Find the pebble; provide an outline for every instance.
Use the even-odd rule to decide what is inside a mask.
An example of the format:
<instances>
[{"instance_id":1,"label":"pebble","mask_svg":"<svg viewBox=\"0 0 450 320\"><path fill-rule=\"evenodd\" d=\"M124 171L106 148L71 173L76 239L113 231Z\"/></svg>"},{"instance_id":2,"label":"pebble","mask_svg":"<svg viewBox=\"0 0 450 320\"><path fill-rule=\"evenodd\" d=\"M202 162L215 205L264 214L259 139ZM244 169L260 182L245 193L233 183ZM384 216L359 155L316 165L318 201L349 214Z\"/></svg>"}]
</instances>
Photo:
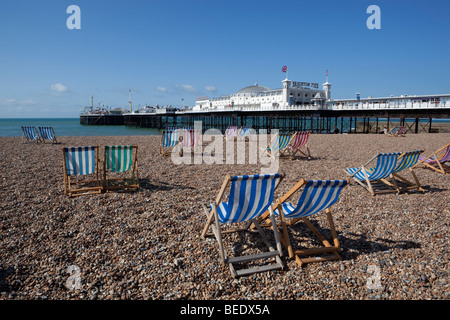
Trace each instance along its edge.
<instances>
[{"instance_id":1,"label":"pebble","mask_svg":"<svg viewBox=\"0 0 450 320\"><path fill-rule=\"evenodd\" d=\"M284 254L285 270L261 273L237 279L231 277L228 267L221 264L217 244L214 238L203 239L200 235L206 220L202 205L208 205L216 196L226 174L238 175L260 173L262 164L174 164L169 157L159 156L159 136L59 137L60 144L22 144L19 137L0 137L1 171L0 189L0 300L61 299L97 300L118 299L216 300L243 299L317 300L328 299L348 300L449 299L449 276L448 261L450 202L450 178L419 167L415 171L426 192L413 192L372 196L355 183L351 183L342 193L338 202L331 208L342 248L343 260L308 264L301 268ZM300 179L345 179L344 168L363 164L377 153L425 149L425 155L450 142L450 133L409 135L400 139L379 135L310 135L309 146L313 159L279 160L279 171L287 175L275 192L276 197L283 195ZM100 160L105 145L135 144L139 146L138 155L141 189L137 192L125 193L115 192L69 198L63 193L62 146L100 145ZM223 243L229 253L254 252L264 245L254 234L246 235L226 235ZM318 246L318 241L300 224L290 229L295 246ZM329 229L324 215L318 214L311 218L329 236ZM68 278L80 280L70 287ZM75 266L74 273L67 273L70 266Z\"/></svg>"}]
</instances>

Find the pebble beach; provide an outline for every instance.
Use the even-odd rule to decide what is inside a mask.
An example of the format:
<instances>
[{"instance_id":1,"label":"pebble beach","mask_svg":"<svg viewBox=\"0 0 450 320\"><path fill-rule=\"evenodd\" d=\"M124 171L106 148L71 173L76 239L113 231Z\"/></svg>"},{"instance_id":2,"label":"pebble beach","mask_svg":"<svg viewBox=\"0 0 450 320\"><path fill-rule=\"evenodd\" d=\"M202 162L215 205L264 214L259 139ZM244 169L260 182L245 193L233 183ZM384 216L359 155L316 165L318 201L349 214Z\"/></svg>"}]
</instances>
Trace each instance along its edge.
<instances>
[{"instance_id":1,"label":"pebble beach","mask_svg":"<svg viewBox=\"0 0 450 320\"><path fill-rule=\"evenodd\" d=\"M446 300L450 298L449 255L450 177L428 169L416 168L415 172L425 192L417 191L372 195L353 181L343 190L339 200L331 209L342 250L342 260L306 264L301 268L283 252L284 270L260 273L233 279L227 266L221 264L217 243L214 237L201 238L201 233L206 221L203 205L209 205L217 195L225 176L261 173L262 163L175 164L170 157L164 157L159 154L160 136L123 136L67 137L57 137L59 144L24 144L20 137L0 137L1 164L0 169L0 300L294 300ZM286 175L274 193L276 198L283 196L299 179L347 179L344 168L360 166L379 152L401 152L421 149L427 155L450 142L450 133L409 134L404 137L390 137L380 134L311 134L308 143L312 159L279 159L279 171ZM69 198L63 191L63 147L99 145L101 160L105 145L137 145L140 190L136 192L113 192ZM250 253L262 246L257 233L226 236L224 245L229 252ZM321 243L300 223L291 229L291 241L295 247L320 247ZM330 234L325 214L318 214L310 218L326 235ZM77 286L69 281L72 276L77 276Z\"/></svg>"}]
</instances>

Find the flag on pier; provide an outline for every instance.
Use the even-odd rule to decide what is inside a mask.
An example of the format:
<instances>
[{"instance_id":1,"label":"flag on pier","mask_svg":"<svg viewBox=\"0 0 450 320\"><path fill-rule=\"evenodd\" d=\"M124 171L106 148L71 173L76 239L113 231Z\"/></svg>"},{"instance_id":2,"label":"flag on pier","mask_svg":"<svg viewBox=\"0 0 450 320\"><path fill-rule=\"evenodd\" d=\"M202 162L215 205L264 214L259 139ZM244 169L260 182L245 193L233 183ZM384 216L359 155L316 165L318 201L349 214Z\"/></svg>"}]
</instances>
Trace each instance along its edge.
<instances>
[{"instance_id":1,"label":"flag on pier","mask_svg":"<svg viewBox=\"0 0 450 320\"><path fill-rule=\"evenodd\" d=\"M282 72L287 72L287 66L283 66L282 68Z\"/></svg>"}]
</instances>

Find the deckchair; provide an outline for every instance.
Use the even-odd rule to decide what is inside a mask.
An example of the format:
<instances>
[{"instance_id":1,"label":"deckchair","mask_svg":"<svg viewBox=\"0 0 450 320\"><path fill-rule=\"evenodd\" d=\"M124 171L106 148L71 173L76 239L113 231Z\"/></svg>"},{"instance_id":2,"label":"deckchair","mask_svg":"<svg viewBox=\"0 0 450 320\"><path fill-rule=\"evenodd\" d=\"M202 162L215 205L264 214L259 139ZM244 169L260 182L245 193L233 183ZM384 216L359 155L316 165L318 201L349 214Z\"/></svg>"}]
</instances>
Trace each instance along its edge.
<instances>
[{"instance_id":1,"label":"deckchair","mask_svg":"<svg viewBox=\"0 0 450 320\"><path fill-rule=\"evenodd\" d=\"M176 127L171 129L167 129L162 132L160 146L160 154L164 156L166 156L170 155L172 150L179 144L181 140L179 136L179 131Z\"/></svg>"},{"instance_id":2,"label":"deckchair","mask_svg":"<svg viewBox=\"0 0 450 320\"><path fill-rule=\"evenodd\" d=\"M21 126L22 132L23 132L22 141L23 143L34 142L38 143L42 141L42 139L39 135L35 127L31 126ZM23 141L23 138L25 138L25 141Z\"/></svg>"},{"instance_id":3,"label":"deckchair","mask_svg":"<svg viewBox=\"0 0 450 320\"><path fill-rule=\"evenodd\" d=\"M386 134L390 136L396 136L399 130L399 126L396 126L393 128L388 132Z\"/></svg>"},{"instance_id":4,"label":"deckchair","mask_svg":"<svg viewBox=\"0 0 450 320\"><path fill-rule=\"evenodd\" d=\"M200 130L198 129L194 129L190 128L192 129L182 129L182 148L180 151L180 156L182 156L184 151L187 150L193 152L198 152L198 151L201 147L199 144L200 134Z\"/></svg>"},{"instance_id":5,"label":"deckchair","mask_svg":"<svg viewBox=\"0 0 450 320\"><path fill-rule=\"evenodd\" d=\"M274 157L278 154L280 158L281 157L288 155L288 150L289 152L288 146L290 142L292 135L289 133L277 133L270 143L268 145L264 151L269 155L269 156Z\"/></svg>"},{"instance_id":6,"label":"deckchair","mask_svg":"<svg viewBox=\"0 0 450 320\"><path fill-rule=\"evenodd\" d=\"M398 157L401 153L379 153L364 164L363 166L354 168L347 168L343 170L355 181L366 189L373 195L380 193L385 193L392 192L392 190L375 190L374 182L384 178L384 179L389 178L393 171L396 167ZM398 193L399 189L396 183L395 179L391 179L395 189ZM370 167L368 166L373 160L377 160L375 167Z\"/></svg>"},{"instance_id":7,"label":"deckchair","mask_svg":"<svg viewBox=\"0 0 450 320\"><path fill-rule=\"evenodd\" d=\"M304 131L302 132L296 132L293 137L291 137L290 143L287 148L292 158L294 158L297 153L301 154L311 160L311 156L309 148L307 143L310 135L310 131ZM302 149L306 149L304 153Z\"/></svg>"},{"instance_id":8,"label":"deckchair","mask_svg":"<svg viewBox=\"0 0 450 320\"><path fill-rule=\"evenodd\" d=\"M42 140L45 144L45 140L48 140L54 142L52 143L57 143L57 142L53 127L45 126L47 127L40 127L42 126L38 127L41 138L42 136Z\"/></svg>"},{"instance_id":9,"label":"deckchair","mask_svg":"<svg viewBox=\"0 0 450 320\"><path fill-rule=\"evenodd\" d=\"M397 179L403 181L408 186L400 188L398 184L394 185L384 178L380 180L389 186L393 188L397 187L396 191L401 192L408 190L415 189L423 192L425 191L421 186L419 181L413 169L413 168L418 161L421 153L424 151L422 150L417 150L415 151L405 152L400 155L397 160L397 166L393 171L391 175L391 179ZM400 172L408 170L411 174L415 182L412 182L403 177Z\"/></svg>"},{"instance_id":10,"label":"deckchair","mask_svg":"<svg viewBox=\"0 0 450 320\"><path fill-rule=\"evenodd\" d=\"M230 126L226 129L225 134L225 138L229 139L233 139L236 138L239 130L237 126Z\"/></svg>"},{"instance_id":11,"label":"deckchair","mask_svg":"<svg viewBox=\"0 0 450 320\"><path fill-rule=\"evenodd\" d=\"M425 168L429 168L438 172L445 175L450 175L450 166L443 163L450 161L450 142L444 146L438 149L428 156L423 157L419 157L419 161L415 166L421 165Z\"/></svg>"},{"instance_id":12,"label":"deckchair","mask_svg":"<svg viewBox=\"0 0 450 320\"><path fill-rule=\"evenodd\" d=\"M404 137L406 136L406 132L407 128L404 126L400 126L396 134L395 135L395 136L400 137Z\"/></svg>"},{"instance_id":13,"label":"deckchair","mask_svg":"<svg viewBox=\"0 0 450 320\"><path fill-rule=\"evenodd\" d=\"M228 264L233 278L250 274L272 270L283 269L284 265L281 259L282 253L281 244L278 233L274 231L274 237L276 244L276 250L272 245L256 220L260 215L269 210L270 214L270 218L275 224L275 218L271 207L274 197L274 190L285 175L276 173L277 174L233 176L227 175L224 180L215 201L210 206L209 210L204 206L205 213L207 217L207 221L202 233L202 238L211 234L207 232L211 229L218 243L222 265ZM237 232L250 231L249 226L255 224L256 228L262 239L268 247L268 251L264 252L231 257L228 256L223 241L223 235L230 233ZM259 260L271 259L275 258L275 262L268 263L266 260L264 265L255 265L242 269L234 268L241 263L253 262ZM231 183L227 202L221 202L230 182ZM242 228L234 228L233 226L245 224Z\"/></svg>"},{"instance_id":14,"label":"deckchair","mask_svg":"<svg viewBox=\"0 0 450 320\"><path fill-rule=\"evenodd\" d=\"M82 195L86 194L101 193L102 189L101 179L99 179L98 160L98 146L84 146L80 147L66 147L62 148L63 154L64 189L64 193L69 195L70 197Z\"/></svg>"},{"instance_id":15,"label":"deckchair","mask_svg":"<svg viewBox=\"0 0 450 320\"><path fill-rule=\"evenodd\" d=\"M135 145L120 145L118 146L105 146L103 166L104 164L103 176L104 190L107 191L113 190L136 191L139 189L139 183L138 166L137 155L138 147Z\"/></svg>"},{"instance_id":16,"label":"deckchair","mask_svg":"<svg viewBox=\"0 0 450 320\"><path fill-rule=\"evenodd\" d=\"M341 260L339 253L341 250L330 208L333 204L337 202L342 189L348 184L348 180L307 180L301 179L285 194L280 198L276 202L273 206L274 214L280 217L282 230L281 241L287 250L290 258L295 258L296 263L301 267L305 263L334 260ZM303 248L294 250L290 240L288 226L292 226L301 220L320 240L325 247ZM333 242L333 246L311 222L308 217L323 211L327 216ZM296 205L287 201L303 187ZM299 256L314 256L307 258L302 258ZM271 224L272 228L277 229L275 224ZM289 218L289 222L285 221Z\"/></svg>"},{"instance_id":17,"label":"deckchair","mask_svg":"<svg viewBox=\"0 0 450 320\"><path fill-rule=\"evenodd\" d=\"M249 136L251 133L251 127L243 126L239 129L239 130L237 134L237 138L240 139L244 139L249 138Z\"/></svg>"}]
</instances>

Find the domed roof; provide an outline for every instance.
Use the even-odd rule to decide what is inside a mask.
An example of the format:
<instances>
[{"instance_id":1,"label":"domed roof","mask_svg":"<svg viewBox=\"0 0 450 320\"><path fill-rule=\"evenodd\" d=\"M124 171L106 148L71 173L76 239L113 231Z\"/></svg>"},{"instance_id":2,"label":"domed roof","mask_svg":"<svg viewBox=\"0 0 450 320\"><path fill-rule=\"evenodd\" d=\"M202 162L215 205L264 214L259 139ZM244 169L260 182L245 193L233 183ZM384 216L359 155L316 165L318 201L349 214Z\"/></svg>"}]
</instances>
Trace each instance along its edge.
<instances>
[{"instance_id":1,"label":"domed roof","mask_svg":"<svg viewBox=\"0 0 450 320\"><path fill-rule=\"evenodd\" d=\"M267 87L261 86L256 83L254 85L243 88L236 92L235 95L242 95L240 94L249 95L256 95L262 92L266 91L270 91L271 89Z\"/></svg>"}]
</instances>

